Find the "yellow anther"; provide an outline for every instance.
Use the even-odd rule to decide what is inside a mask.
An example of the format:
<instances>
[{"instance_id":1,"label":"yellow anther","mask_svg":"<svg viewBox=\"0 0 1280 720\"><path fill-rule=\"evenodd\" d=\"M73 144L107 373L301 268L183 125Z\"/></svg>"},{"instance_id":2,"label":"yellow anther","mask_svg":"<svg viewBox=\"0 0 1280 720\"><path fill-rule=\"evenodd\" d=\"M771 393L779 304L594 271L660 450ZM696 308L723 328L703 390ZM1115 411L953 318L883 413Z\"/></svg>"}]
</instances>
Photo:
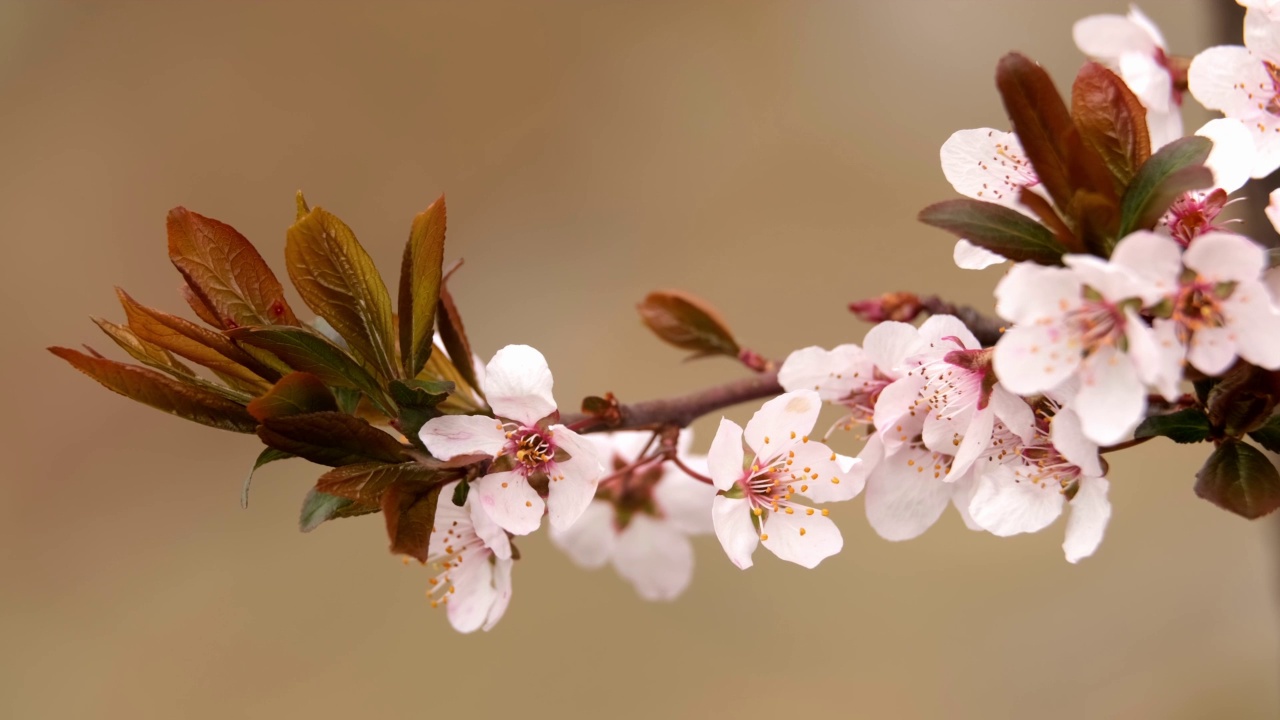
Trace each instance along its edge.
<instances>
[{"instance_id":1,"label":"yellow anther","mask_svg":"<svg viewBox=\"0 0 1280 720\"><path fill-rule=\"evenodd\" d=\"M840 479L834 476L831 480L832 485L833 484L838 484L840 483Z\"/></svg>"},{"instance_id":2,"label":"yellow anther","mask_svg":"<svg viewBox=\"0 0 1280 720\"><path fill-rule=\"evenodd\" d=\"M802 537L806 534L806 529L802 527L799 529L799 533Z\"/></svg>"},{"instance_id":3,"label":"yellow anther","mask_svg":"<svg viewBox=\"0 0 1280 720\"><path fill-rule=\"evenodd\" d=\"M756 507L752 509L753 514L757 516L761 516L763 513L763 509L758 507Z\"/></svg>"},{"instance_id":4,"label":"yellow anther","mask_svg":"<svg viewBox=\"0 0 1280 720\"><path fill-rule=\"evenodd\" d=\"M761 540L763 541L767 541L769 536L766 534L762 534L761 536Z\"/></svg>"},{"instance_id":5,"label":"yellow anther","mask_svg":"<svg viewBox=\"0 0 1280 720\"><path fill-rule=\"evenodd\" d=\"M764 439L764 443L766 444L770 443L770 438L767 436L765 436Z\"/></svg>"},{"instance_id":6,"label":"yellow anther","mask_svg":"<svg viewBox=\"0 0 1280 720\"><path fill-rule=\"evenodd\" d=\"M795 431L791 431L790 434L790 439L794 439L796 438L796 434Z\"/></svg>"},{"instance_id":7,"label":"yellow anther","mask_svg":"<svg viewBox=\"0 0 1280 720\"><path fill-rule=\"evenodd\" d=\"M802 493L807 491L808 487L808 485L806 484L802 484L800 488L800 492Z\"/></svg>"},{"instance_id":8,"label":"yellow anther","mask_svg":"<svg viewBox=\"0 0 1280 720\"><path fill-rule=\"evenodd\" d=\"M501 483L501 487L504 488L504 489L508 487L508 483L504 481L504 482Z\"/></svg>"},{"instance_id":9,"label":"yellow anther","mask_svg":"<svg viewBox=\"0 0 1280 720\"><path fill-rule=\"evenodd\" d=\"M531 501L526 501L525 506L527 507L531 507L532 505Z\"/></svg>"},{"instance_id":10,"label":"yellow anther","mask_svg":"<svg viewBox=\"0 0 1280 720\"><path fill-rule=\"evenodd\" d=\"M794 511L792 507L786 507L785 510L786 514L790 515L794 513Z\"/></svg>"},{"instance_id":11,"label":"yellow anther","mask_svg":"<svg viewBox=\"0 0 1280 720\"><path fill-rule=\"evenodd\" d=\"M829 514L829 510L824 508L821 511L822 516L827 517Z\"/></svg>"},{"instance_id":12,"label":"yellow anther","mask_svg":"<svg viewBox=\"0 0 1280 720\"><path fill-rule=\"evenodd\" d=\"M813 508L809 508L807 509L806 510L806 515L811 516L812 516L815 512Z\"/></svg>"}]
</instances>

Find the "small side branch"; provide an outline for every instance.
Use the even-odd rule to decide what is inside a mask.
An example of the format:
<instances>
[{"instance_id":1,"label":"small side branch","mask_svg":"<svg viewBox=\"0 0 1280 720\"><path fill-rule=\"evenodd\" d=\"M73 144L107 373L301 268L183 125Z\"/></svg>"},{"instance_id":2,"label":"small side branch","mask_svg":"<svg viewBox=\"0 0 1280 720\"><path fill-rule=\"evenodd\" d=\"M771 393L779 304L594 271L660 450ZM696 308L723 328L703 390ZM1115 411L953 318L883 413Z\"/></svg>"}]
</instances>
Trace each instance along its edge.
<instances>
[{"instance_id":1,"label":"small side branch","mask_svg":"<svg viewBox=\"0 0 1280 720\"><path fill-rule=\"evenodd\" d=\"M701 416L732 406L780 394L784 391L778 382L776 370L679 397L646 401L632 404L618 404L608 413L593 416L577 414L561 419L565 424L581 432L597 432L614 430L659 429L666 427L686 427Z\"/></svg>"}]
</instances>

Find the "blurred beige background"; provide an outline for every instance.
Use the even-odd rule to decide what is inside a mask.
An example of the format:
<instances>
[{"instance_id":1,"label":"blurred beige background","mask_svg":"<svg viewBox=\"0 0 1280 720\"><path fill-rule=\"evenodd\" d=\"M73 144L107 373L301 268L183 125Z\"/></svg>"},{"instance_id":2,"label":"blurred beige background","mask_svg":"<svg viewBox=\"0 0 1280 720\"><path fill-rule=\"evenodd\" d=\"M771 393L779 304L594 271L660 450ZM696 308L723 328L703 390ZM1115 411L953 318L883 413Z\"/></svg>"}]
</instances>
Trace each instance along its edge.
<instances>
[{"instance_id":1,"label":"blurred beige background","mask_svg":"<svg viewBox=\"0 0 1280 720\"><path fill-rule=\"evenodd\" d=\"M46 344L110 346L86 316L121 318L111 287L120 284L145 303L182 311L176 274L165 258L164 212L179 204L230 222L255 241L279 271L296 188L348 220L387 273L394 274L411 216L444 191L450 209L448 256L467 258L454 287L479 353L513 342L535 343L550 359L563 407L608 389L629 400L688 390L740 372L726 363L680 364L679 354L647 336L631 307L651 287L692 288L721 307L745 342L774 357L806 344L859 340L865 329L844 311L846 301L898 288L933 289L986 307L999 271L971 274L951 267L949 240L913 221L921 206L952 195L937 167L937 148L953 129L1005 123L990 77L999 54L1016 47L1038 57L1065 86L1081 61L1070 40L1070 22L1092 12L1125 12L1124 2L488 3L52 3L0 4L0 219L6 256L0 267L5 316L0 531L0 718L217 718L484 717L1271 718L1280 715L1275 525L1235 519L1192 496L1192 475L1204 451L1157 442L1114 459L1112 526L1098 556L1074 567L1061 559L1061 527L1011 541L967 532L953 513L919 541L891 545L869 531L859 501L838 509L846 550L811 573L762 554L748 573L731 567L711 537L698 543L698 576L675 605L644 604L611 571L579 572L540 536L523 541L512 608L493 633L459 637L422 597L427 575L388 556L380 518L344 520L304 536L294 526L299 501L318 469L295 460L263 470L247 512L237 506L241 480L257 452L255 439L186 424L110 394L45 353ZM1144 2L1180 54L1205 46L1212 30L1208 3Z\"/></svg>"}]
</instances>

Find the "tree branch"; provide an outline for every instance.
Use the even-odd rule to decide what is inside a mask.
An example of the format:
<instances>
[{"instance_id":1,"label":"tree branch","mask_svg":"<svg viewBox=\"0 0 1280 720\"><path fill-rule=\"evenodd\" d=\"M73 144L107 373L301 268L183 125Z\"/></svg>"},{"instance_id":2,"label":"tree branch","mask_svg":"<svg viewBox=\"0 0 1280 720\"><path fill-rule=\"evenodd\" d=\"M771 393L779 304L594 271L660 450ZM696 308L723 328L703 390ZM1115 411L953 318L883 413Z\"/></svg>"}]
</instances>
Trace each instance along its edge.
<instances>
[{"instance_id":1,"label":"tree branch","mask_svg":"<svg viewBox=\"0 0 1280 720\"><path fill-rule=\"evenodd\" d=\"M679 397L653 400L630 404L613 403L609 410L594 415L576 414L562 418L563 423L580 432L595 432L617 430L656 429L663 427L686 427L701 416L735 405L781 394L783 389L778 382L776 371L771 371Z\"/></svg>"}]
</instances>

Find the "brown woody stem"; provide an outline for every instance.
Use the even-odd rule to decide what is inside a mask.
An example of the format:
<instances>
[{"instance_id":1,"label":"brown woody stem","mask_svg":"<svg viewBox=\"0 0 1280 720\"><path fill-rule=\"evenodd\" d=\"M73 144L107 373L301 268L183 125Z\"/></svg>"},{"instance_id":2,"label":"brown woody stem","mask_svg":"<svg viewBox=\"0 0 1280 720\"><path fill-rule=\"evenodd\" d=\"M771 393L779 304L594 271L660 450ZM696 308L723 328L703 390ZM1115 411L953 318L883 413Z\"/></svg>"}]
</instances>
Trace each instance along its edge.
<instances>
[{"instance_id":1,"label":"brown woody stem","mask_svg":"<svg viewBox=\"0 0 1280 720\"><path fill-rule=\"evenodd\" d=\"M701 416L735 405L780 394L784 391L778 382L776 371L770 371L679 397L646 401L632 404L618 404L612 417L575 415L562 418L563 423L582 432L595 432L615 430L658 429L665 427L686 427Z\"/></svg>"}]
</instances>

